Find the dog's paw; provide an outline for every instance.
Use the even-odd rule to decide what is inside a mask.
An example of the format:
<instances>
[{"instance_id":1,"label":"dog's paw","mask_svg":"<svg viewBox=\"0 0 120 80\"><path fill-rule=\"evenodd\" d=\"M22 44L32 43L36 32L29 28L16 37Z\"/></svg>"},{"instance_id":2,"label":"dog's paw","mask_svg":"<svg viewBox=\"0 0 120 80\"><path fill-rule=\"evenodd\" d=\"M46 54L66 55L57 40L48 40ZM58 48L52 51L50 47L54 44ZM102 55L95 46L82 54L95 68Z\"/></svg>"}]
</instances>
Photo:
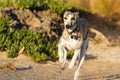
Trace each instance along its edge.
<instances>
[{"instance_id":1,"label":"dog's paw","mask_svg":"<svg viewBox=\"0 0 120 80\"><path fill-rule=\"evenodd\" d=\"M68 68L71 69L72 69L74 65L72 64L70 64Z\"/></svg>"},{"instance_id":2,"label":"dog's paw","mask_svg":"<svg viewBox=\"0 0 120 80\"><path fill-rule=\"evenodd\" d=\"M79 76L79 70L77 70L74 75L74 80L78 80Z\"/></svg>"}]
</instances>

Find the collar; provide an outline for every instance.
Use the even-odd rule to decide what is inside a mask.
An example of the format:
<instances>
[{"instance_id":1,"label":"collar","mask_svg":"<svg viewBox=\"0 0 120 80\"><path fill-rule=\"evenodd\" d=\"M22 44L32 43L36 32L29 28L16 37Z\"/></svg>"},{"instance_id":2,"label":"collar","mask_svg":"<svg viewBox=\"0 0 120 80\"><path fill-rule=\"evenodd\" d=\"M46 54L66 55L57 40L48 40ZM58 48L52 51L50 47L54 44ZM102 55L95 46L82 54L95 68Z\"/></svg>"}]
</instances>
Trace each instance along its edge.
<instances>
[{"instance_id":1,"label":"collar","mask_svg":"<svg viewBox=\"0 0 120 80\"><path fill-rule=\"evenodd\" d=\"M73 31L69 32L67 29L65 30L69 33L67 34L71 34L76 31L77 31L77 26Z\"/></svg>"}]
</instances>

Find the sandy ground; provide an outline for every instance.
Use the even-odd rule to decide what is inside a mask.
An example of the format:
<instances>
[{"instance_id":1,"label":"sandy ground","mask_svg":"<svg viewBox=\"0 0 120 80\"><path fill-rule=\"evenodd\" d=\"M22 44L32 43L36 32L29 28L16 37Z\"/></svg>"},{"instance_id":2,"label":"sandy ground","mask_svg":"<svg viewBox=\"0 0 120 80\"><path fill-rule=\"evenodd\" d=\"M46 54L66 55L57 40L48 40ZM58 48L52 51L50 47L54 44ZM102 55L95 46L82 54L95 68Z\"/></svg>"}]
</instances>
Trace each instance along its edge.
<instances>
[{"instance_id":1,"label":"sandy ground","mask_svg":"<svg viewBox=\"0 0 120 80\"><path fill-rule=\"evenodd\" d=\"M73 80L73 76L76 69L76 66L72 68L74 69L68 69L68 64L70 60L69 59L66 65L66 69L65 70L61 70L60 68L60 64L59 64L58 60L54 61L49 61L51 60L45 61L44 61L37 63L33 61L29 58L28 57L23 55L19 55L18 57L14 58L7 58L6 56L6 52L1 52L0 55L0 67L1 65L0 74L0 80ZM80 75L79 80L120 80L120 46L116 46L106 47L98 45L92 45L91 43L89 44L93 46L89 46L84 64L82 66L80 71ZM11 64L12 64L13 68L10 68L6 65ZM15 66L15 70L14 68ZM14 70L11 70L12 69Z\"/></svg>"}]
</instances>

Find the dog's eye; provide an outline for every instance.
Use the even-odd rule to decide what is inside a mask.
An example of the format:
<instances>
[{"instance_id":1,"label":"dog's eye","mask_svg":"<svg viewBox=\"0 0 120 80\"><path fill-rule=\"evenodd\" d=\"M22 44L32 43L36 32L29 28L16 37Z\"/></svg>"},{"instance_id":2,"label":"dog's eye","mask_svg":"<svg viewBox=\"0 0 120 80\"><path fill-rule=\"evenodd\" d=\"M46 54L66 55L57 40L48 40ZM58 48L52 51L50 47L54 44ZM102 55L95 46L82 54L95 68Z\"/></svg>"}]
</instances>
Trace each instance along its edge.
<instances>
[{"instance_id":1,"label":"dog's eye","mask_svg":"<svg viewBox=\"0 0 120 80\"><path fill-rule=\"evenodd\" d=\"M75 17L72 17L71 20L75 20Z\"/></svg>"},{"instance_id":2,"label":"dog's eye","mask_svg":"<svg viewBox=\"0 0 120 80\"><path fill-rule=\"evenodd\" d=\"M67 18L68 17L64 17L65 21Z\"/></svg>"}]
</instances>

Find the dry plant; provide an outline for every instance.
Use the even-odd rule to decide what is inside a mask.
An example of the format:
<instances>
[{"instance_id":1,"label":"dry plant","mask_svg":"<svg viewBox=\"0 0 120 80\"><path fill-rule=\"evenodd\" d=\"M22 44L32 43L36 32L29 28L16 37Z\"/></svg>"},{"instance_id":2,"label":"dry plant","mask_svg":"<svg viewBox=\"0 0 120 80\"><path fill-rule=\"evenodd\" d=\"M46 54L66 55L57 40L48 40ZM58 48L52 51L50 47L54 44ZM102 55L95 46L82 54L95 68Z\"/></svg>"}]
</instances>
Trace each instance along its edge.
<instances>
[{"instance_id":1,"label":"dry plant","mask_svg":"<svg viewBox=\"0 0 120 80\"><path fill-rule=\"evenodd\" d=\"M119 19L120 17L120 13L119 15L120 11L120 0L67 0L67 4L70 4L79 9L82 9L86 11L90 12L94 14L97 14L103 17L105 17L109 19Z\"/></svg>"},{"instance_id":2,"label":"dry plant","mask_svg":"<svg viewBox=\"0 0 120 80\"><path fill-rule=\"evenodd\" d=\"M119 20L118 19L120 20L120 0L111 0L111 2L109 6L109 9L108 16L106 17L111 18L115 20ZM107 15L107 14L106 13L106 15Z\"/></svg>"}]
</instances>

